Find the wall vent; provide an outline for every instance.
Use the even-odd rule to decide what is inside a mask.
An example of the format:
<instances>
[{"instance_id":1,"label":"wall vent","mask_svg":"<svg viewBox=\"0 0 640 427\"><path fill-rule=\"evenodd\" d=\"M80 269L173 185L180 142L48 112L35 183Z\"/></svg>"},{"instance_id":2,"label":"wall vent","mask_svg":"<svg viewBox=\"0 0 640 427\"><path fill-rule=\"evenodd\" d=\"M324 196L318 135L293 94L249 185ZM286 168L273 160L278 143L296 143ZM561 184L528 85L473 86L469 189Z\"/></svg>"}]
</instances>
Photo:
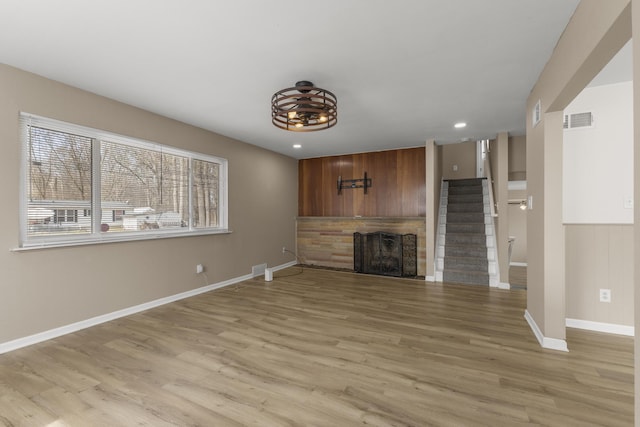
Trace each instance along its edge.
<instances>
[{"instance_id":1,"label":"wall vent","mask_svg":"<svg viewBox=\"0 0 640 427\"><path fill-rule=\"evenodd\" d=\"M588 128L593 127L593 116L592 112L585 112L581 113L570 114L564 115L563 128L565 129Z\"/></svg>"},{"instance_id":2,"label":"wall vent","mask_svg":"<svg viewBox=\"0 0 640 427\"><path fill-rule=\"evenodd\" d=\"M536 126L541 120L541 102L539 99L532 110L532 126Z\"/></svg>"}]
</instances>

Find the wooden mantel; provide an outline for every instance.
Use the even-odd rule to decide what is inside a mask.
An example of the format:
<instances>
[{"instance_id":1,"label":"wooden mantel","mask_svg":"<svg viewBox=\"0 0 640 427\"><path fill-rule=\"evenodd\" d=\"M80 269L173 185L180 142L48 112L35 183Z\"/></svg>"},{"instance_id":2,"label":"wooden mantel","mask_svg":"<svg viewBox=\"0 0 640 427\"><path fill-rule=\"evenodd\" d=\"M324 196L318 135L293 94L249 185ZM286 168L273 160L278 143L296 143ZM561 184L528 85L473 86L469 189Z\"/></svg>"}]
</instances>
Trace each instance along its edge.
<instances>
[{"instance_id":1,"label":"wooden mantel","mask_svg":"<svg viewBox=\"0 0 640 427\"><path fill-rule=\"evenodd\" d=\"M424 276L426 272L426 228L425 217L297 217L297 252L302 261L306 264L326 267L353 270L353 232L367 233L378 231L383 231L401 234L417 234L418 258L418 276Z\"/></svg>"}]
</instances>

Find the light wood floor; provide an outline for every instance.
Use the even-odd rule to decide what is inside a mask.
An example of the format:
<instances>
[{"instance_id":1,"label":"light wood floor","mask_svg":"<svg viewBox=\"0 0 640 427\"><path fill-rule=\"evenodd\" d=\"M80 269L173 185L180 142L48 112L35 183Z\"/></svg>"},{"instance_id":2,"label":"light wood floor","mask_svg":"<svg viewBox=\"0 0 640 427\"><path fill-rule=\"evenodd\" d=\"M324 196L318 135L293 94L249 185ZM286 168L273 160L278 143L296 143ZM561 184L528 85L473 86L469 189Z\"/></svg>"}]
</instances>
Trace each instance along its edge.
<instances>
[{"instance_id":1,"label":"light wood floor","mask_svg":"<svg viewBox=\"0 0 640 427\"><path fill-rule=\"evenodd\" d=\"M312 269L292 268L277 273L273 283L258 278L16 351L0 356L0 426L61 426L176 425L226 426L249 425L378 426L479 425L628 426L633 424L633 362L631 338L568 330L569 354L541 349L523 318L526 291L506 291L476 286L446 285Z\"/></svg>"}]
</instances>

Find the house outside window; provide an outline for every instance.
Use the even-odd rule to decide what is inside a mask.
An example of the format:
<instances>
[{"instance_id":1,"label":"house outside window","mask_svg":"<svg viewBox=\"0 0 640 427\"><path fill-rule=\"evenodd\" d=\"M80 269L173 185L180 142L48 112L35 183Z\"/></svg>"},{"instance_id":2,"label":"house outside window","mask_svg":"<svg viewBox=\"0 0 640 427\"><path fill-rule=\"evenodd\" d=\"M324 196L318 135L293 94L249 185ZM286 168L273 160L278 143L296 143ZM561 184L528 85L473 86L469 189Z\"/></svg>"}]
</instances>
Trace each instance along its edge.
<instances>
[{"instance_id":1,"label":"house outside window","mask_svg":"<svg viewBox=\"0 0 640 427\"><path fill-rule=\"evenodd\" d=\"M77 210L67 209L58 209L54 211L54 216L53 223L58 224L69 222L70 223L74 223L78 222Z\"/></svg>"},{"instance_id":2,"label":"house outside window","mask_svg":"<svg viewBox=\"0 0 640 427\"><path fill-rule=\"evenodd\" d=\"M115 209L117 210L112 210L112 222L121 221L125 213L125 210L121 209Z\"/></svg>"}]
</instances>

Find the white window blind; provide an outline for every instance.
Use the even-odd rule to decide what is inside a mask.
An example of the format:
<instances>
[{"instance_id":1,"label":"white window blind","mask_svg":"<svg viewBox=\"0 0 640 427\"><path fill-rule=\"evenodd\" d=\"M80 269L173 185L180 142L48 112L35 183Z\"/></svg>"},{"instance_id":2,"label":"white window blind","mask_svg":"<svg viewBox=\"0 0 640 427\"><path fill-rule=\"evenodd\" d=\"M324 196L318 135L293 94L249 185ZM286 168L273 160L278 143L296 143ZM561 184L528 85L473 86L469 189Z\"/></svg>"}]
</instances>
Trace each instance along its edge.
<instances>
[{"instance_id":1,"label":"white window blind","mask_svg":"<svg viewBox=\"0 0 640 427\"><path fill-rule=\"evenodd\" d=\"M124 144L101 141L101 194L102 218L101 229L106 229L110 232L133 232L157 230L178 229L189 226L189 199L188 195L189 181L189 157L163 153L161 148L153 150L129 146ZM103 225L110 216L113 222Z\"/></svg>"},{"instance_id":2,"label":"white window blind","mask_svg":"<svg viewBox=\"0 0 640 427\"><path fill-rule=\"evenodd\" d=\"M27 114L21 114L24 154L24 190L21 210L22 246L38 245L113 240L123 240L222 231L226 231L226 193L227 163L225 159L191 152Z\"/></svg>"},{"instance_id":3,"label":"white window blind","mask_svg":"<svg viewBox=\"0 0 640 427\"><path fill-rule=\"evenodd\" d=\"M27 187L28 209L27 216L29 236L37 236L73 234L85 234L91 232L91 221L79 221L76 209L89 209L92 197L91 155L92 145L91 138L36 126L29 126L27 130L28 140L27 177Z\"/></svg>"}]
</instances>

